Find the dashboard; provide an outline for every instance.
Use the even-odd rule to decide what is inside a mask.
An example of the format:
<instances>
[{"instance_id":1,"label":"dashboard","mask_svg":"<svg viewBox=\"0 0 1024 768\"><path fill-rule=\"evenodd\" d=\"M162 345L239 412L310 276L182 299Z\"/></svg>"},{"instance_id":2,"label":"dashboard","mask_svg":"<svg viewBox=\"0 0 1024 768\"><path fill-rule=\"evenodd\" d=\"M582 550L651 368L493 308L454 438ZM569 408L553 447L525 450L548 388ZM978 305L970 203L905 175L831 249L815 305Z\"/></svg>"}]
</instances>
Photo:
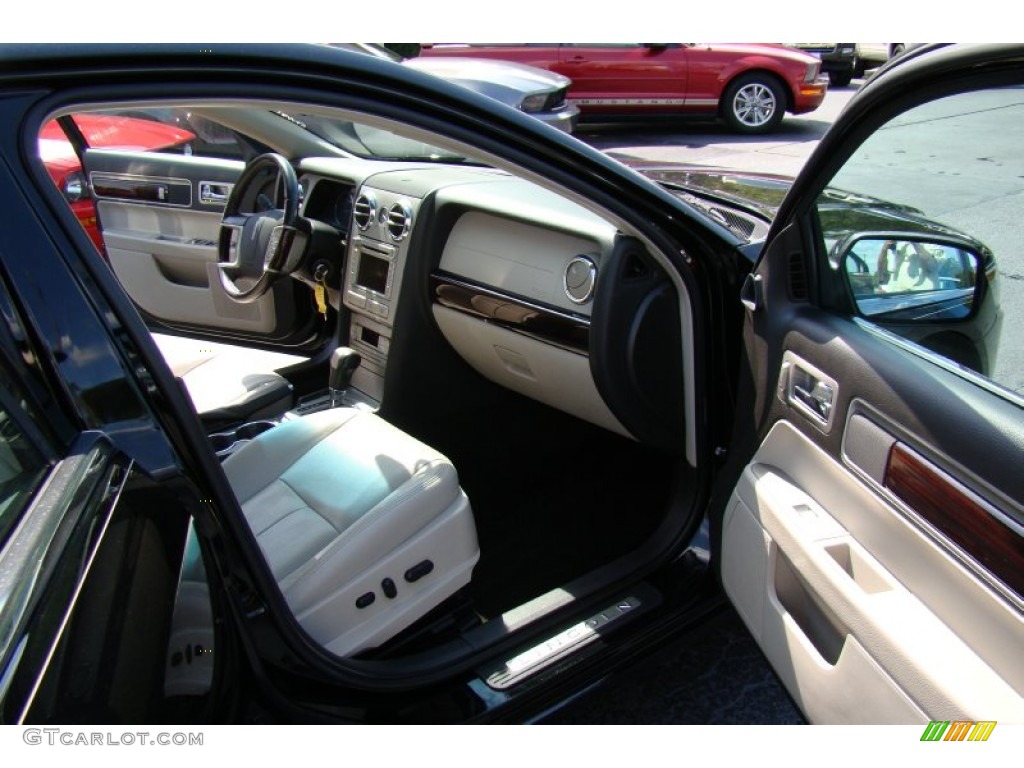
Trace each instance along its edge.
<instances>
[{"instance_id":1,"label":"dashboard","mask_svg":"<svg viewBox=\"0 0 1024 768\"><path fill-rule=\"evenodd\" d=\"M396 335L423 332L416 325L427 316L447 345L480 375L500 386L627 437L678 444L678 432L667 438L665 418L676 410L680 389L665 391L665 381L681 380L678 337L678 303L668 281L635 242L623 237L611 223L571 201L529 182L492 169L414 164L381 167L344 159L313 159L300 164L304 216L324 222L343 234L336 281L329 295L344 324L342 341L357 350L364 359L351 384L378 403L384 396Z\"/></svg>"},{"instance_id":2,"label":"dashboard","mask_svg":"<svg viewBox=\"0 0 1024 768\"><path fill-rule=\"evenodd\" d=\"M431 396L459 403L489 390L487 382L618 434L675 452L685 445L686 369L683 365L686 299L645 244L619 230L614 222L562 195L505 171L477 166L316 156L295 163L306 244L289 280L252 303L235 302L223 291L218 263L223 205L198 193L187 202L99 198L104 239L111 266L128 293L148 316L177 329L216 329L223 337L266 338L281 346L301 345L316 335L319 285L338 316L337 342L355 348L363 358L351 385L384 408L431 409ZM123 177L143 193L179 179L197 189L232 194L244 166L240 162L120 150L90 150L87 156L90 174ZM275 183L269 179L248 191L252 211L262 202L274 208Z\"/></svg>"}]
</instances>

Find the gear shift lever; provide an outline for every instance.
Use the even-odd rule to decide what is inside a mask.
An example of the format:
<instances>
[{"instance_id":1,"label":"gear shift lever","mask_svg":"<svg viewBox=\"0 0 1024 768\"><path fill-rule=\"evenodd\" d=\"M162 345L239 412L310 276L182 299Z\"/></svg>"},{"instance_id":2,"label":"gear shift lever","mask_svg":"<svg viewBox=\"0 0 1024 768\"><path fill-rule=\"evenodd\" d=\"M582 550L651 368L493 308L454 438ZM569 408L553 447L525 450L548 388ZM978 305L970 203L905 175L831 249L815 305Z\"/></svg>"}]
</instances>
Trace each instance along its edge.
<instances>
[{"instance_id":1,"label":"gear shift lever","mask_svg":"<svg viewBox=\"0 0 1024 768\"><path fill-rule=\"evenodd\" d=\"M331 408L341 404L344 393L348 389L353 375L361 362L361 356L350 347L338 347L333 351L330 361L329 390Z\"/></svg>"}]
</instances>

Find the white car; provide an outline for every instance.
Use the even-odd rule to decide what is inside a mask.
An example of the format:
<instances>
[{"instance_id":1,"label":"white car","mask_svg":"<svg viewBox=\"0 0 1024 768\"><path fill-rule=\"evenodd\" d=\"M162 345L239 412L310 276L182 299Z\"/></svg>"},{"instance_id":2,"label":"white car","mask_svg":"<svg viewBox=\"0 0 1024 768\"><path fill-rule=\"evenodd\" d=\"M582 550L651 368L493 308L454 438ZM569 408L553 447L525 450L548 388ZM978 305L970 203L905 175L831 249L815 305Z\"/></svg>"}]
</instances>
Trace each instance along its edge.
<instances>
[{"instance_id":1,"label":"white car","mask_svg":"<svg viewBox=\"0 0 1024 768\"><path fill-rule=\"evenodd\" d=\"M536 67L507 61L453 57L438 57L405 59L381 45L362 43L332 45L394 61L463 86L531 115L552 126L571 134L578 123L579 108L567 101L566 97L572 81L568 77Z\"/></svg>"}]
</instances>

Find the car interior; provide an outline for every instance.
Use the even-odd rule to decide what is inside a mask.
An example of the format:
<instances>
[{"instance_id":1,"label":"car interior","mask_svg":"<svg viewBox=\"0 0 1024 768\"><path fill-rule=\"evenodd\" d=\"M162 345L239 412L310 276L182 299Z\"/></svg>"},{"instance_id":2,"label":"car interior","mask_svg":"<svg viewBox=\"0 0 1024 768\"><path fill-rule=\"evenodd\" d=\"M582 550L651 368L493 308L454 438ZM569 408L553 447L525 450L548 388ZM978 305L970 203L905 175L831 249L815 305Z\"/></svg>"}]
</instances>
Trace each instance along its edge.
<instances>
[{"instance_id":1,"label":"car interior","mask_svg":"<svg viewBox=\"0 0 1024 768\"><path fill-rule=\"evenodd\" d=\"M510 167L475 159L464 147L372 118L271 104L165 104L120 112L159 120L182 112L237 138L244 157L229 160L212 150L208 128L186 150L86 149L82 155L109 266L145 318L170 369L186 388L274 580L303 631L337 657L383 660L428 656L442 648L471 651L562 615L570 624L626 596L636 614L657 604L658 596L622 595L615 591L699 525L692 511L694 444L685 392L692 391L692 346L687 295L662 254L611 215ZM212 680L212 655L183 662L184 649L211 648L216 637L195 530L178 588L165 687L167 695L202 695ZM540 658L494 671L508 678L545 665Z\"/></svg>"},{"instance_id":2,"label":"car interior","mask_svg":"<svg viewBox=\"0 0 1024 768\"><path fill-rule=\"evenodd\" d=\"M44 485L0 525L25 520L6 539L1 581L12 586L1 634L0 717L9 722L367 722L516 721L543 716L670 640L680 643L728 600L809 722L838 724L1021 719L1022 522L1020 361L1000 329L1020 325L1019 258L1012 227L1019 205L1019 48L955 45L925 51L867 84L788 190L760 243L722 195L679 182L702 201L690 204L566 135L404 68L313 48L195 50L24 50L26 67L7 67L2 175L8 179L0 305L7 323L0 364L20 386L4 388L8 443L36 446L8 460L11 479ZM983 136L992 146L981 159L962 136Z\"/></svg>"}]
</instances>

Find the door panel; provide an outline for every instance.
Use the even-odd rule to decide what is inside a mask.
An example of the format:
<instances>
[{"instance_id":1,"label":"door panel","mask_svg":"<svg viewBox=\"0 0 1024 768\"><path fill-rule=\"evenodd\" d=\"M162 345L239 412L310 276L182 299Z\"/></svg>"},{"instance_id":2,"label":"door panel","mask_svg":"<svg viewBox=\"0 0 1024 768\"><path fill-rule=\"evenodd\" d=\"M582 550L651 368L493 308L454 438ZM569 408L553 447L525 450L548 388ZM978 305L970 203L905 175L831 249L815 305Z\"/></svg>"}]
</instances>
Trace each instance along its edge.
<instances>
[{"instance_id":1,"label":"door panel","mask_svg":"<svg viewBox=\"0 0 1024 768\"><path fill-rule=\"evenodd\" d=\"M662 111L683 108L687 103L687 49L678 45L665 48L631 43L621 44L563 44L560 49L560 72L573 80L572 90L573 102L592 112L606 112L627 113L633 111L650 112L653 107L661 107Z\"/></svg>"},{"instance_id":2,"label":"door panel","mask_svg":"<svg viewBox=\"0 0 1024 768\"><path fill-rule=\"evenodd\" d=\"M886 332L792 298L788 275L807 247L795 226L774 240L759 267L763 304L749 316L750 349L763 437L726 507L722 531L722 581L729 596L792 695L813 723L1024 720L1024 668L1019 662L1024 629L1020 577L1024 484L1020 461L1024 439L1020 408L907 344L898 347ZM827 399L827 419L812 407ZM814 381L827 381L827 390L814 389Z\"/></svg>"},{"instance_id":3,"label":"door panel","mask_svg":"<svg viewBox=\"0 0 1024 768\"><path fill-rule=\"evenodd\" d=\"M900 510L878 498L856 474L831 459L787 421L778 422L746 471L726 514L723 533L727 560L723 564L726 590L784 680L813 722L918 722L931 719L1019 719L1024 716L1024 677L1019 660L1021 617L1006 601L949 555ZM749 569L762 571L761 578L738 579ZM933 594L938 612L924 600Z\"/></svg>"},{"instance_id":4,"label":"door panel","mask_svg":"<svg viewBox=\"0 0 1024 768\"><path fill-rule=\"evenodd\" d=\"M287 325L290 315L275 304L275 290L250 305L231 301L219 282L217 246L221 216L227 195L244 166L243 162L153 153L89 149L85 157L85 167L97 200L97 212L110 265L130 297L149 316L168 325L200 326L242 334L274 337Z\"/></svg>"},{"instance_id":5,"label":"door panel","mask_svg":"<svg viewBox=\"0 0 1024 768\"><path fill-rule=\"evenodd\" d=\"M721 572L724 587L796 701L812 722L1024 721L1024 464L1024 411L1019 334L1001 333L1024 313L1015 223L1020 213L1020 86L1024 79L1018 47L965 47L931 51L930 66L892 68L865 87L820 146L787 198L747 291L745 339L752 411L739 417L734 491L723 514ZM866 315L865 296L884 305Z\"/></svg>"}]
</instances>

